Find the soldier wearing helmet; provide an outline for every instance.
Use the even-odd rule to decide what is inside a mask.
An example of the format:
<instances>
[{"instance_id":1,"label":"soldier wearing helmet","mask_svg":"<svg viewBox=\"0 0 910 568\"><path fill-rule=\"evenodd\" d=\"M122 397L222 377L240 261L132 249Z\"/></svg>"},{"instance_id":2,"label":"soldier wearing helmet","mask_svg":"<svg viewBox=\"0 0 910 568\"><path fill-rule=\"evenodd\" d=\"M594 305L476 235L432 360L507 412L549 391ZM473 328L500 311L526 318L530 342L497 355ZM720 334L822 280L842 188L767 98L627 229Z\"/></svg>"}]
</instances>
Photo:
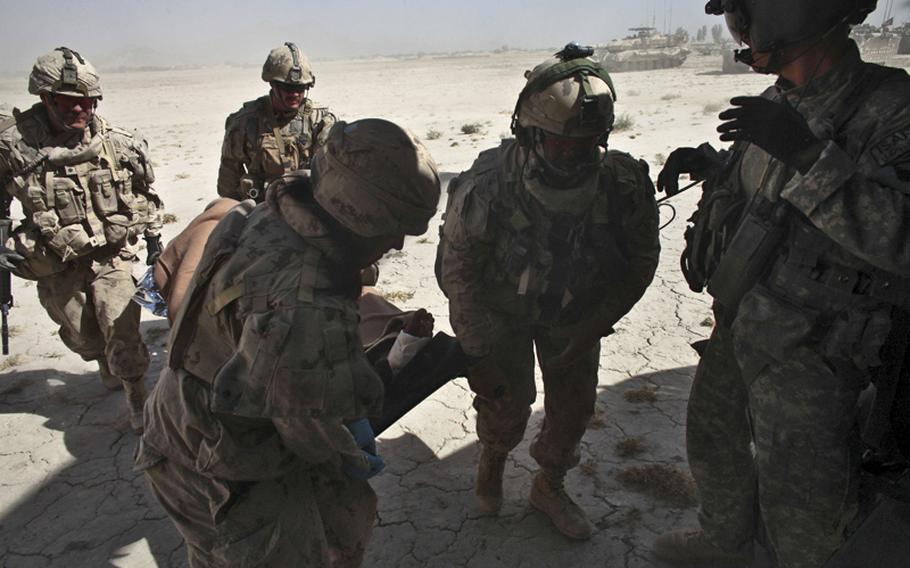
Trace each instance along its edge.
<instances>
[{"instance_id":1,"label":"soldier wearing helmet","mask_svg":"<svg viewBox=\"0 0 910 568\"><path fill-rule=\"evenodd\" d=\"M382 119L365 119L348 124L336 122L314 158L312 175L285 176L271 185L264 204L254 208L246 200L226 215L212 233L172 330L169 361L148 401L146 427L137 456L137 467L145 472L154 492L187 542L190 566L359 566L376 515L376 497L366 480L383 468L366 416L377 416L383 393L382 382L364 354L357 330L360 271L392 248L400 249L404 236L422 234L436 209L440 190L436 166L426 149L407 131Z\"/></svg>"},{"instance_id":2,"label":"soldier wearing helmet","mask_svg":"<svg viewBox=\"0 0 910 568\"><path fill-rule=\"evenodd\" d=\"M150 359L139 332L140 309L130 299L135 289L131 267L138 257L137 241L145 238L149 264L160 250L161 201L151 186L154 178L145 139L112 126L94 113L103 93L98 73L79 53L63 46L37 58L29 78L28 92L41 97L39 103L0 122L0 179L8 199L19 199L26 219L13 231L12 243L0 243L0 265L20 277L37 281L38 297L52 319L60 326L59 336L69 348L87 360L97 360L104 385L111 390L125 389L132 428L141 430L145 389L142 381Z\"/></svg>"},{"instance_id":3,"label":"soldier wearing helmet","mask_svg":"<svg viewBox=\"0 0 910 568\"><path fill-rule=\"evenodd\" d=\"M607 149L607 139L613 124L615 94L610 76L589 57L590 50L570 43L563 51L526 74L527 83L518 98L511 126L516 137L480 154L471 168L451 181L437 259L437 277L450 302L450 321L470 361L469 378L477 411L477 430L482 446L475 488L480 511L495 514L502 506L502 480L507 455L522 439L536 394L534 379L534 347L541 367L546 394L544 425L530 449L541 468L531 488L530 503L548 515L560 531L572 539L588 539L593 530L582 509L566 494L563 484L567 471L579 463L579 442L594 411L601 340L641 297L653 277L659 259L658 216L647 165L622 152Z\"/></svg>"},{"instance_id":4,"label":"soldier wearing helmet","mask_svg":"<svg viewBox=\"0 0 910 568\"><path fill-rule=\"evenodd\" d=\"M719 154L707 145L673 151L658 179L659 189L675 194L680 172L706 180L703 197L686 236L683 268L691 289L712 294L716 325L696 371L688 406L687 443L689 463L701 497L700 530L668 533L656 539L656 555L671 562L738 566L750 563L756 539L766 545L777 567L825 567L864 519L858 491L862 471L884 471L883 464L899 464L910 456L910 444L894 420L910 411L893 406L907 395L906 357L910 328L910 79L904 71L865 63L848 32L875 8L875 0L711 0L706 11L726 17L732 35L747 47L736 55L758 71L778 76L776 83L760 96L736 97L721 115L720 139L734 144ZM875 550L876 555L829 565L904 566L908 557ZM875 403L866 426L858 428L858 398L874 382Z\"/></svg>"},{"instance_id":5,"label":"soldier wearing helmet","mask_svg":"<svg viewBox=\"0 0 910 568\"><path fill-rule=\"evenodd\" d=\"M247 103L227 118L217 185L219 195L240 200L250 198L263 201L265 187L272 181L291 171L308 168L316 148L323 143L330 128L337 118L327 109L307 97L309 91L315 84L315 76L307 58L294 43L287 42L271 51L263 65L261 78L271 86L269 94Z\"/></svg>"}]
</instances>

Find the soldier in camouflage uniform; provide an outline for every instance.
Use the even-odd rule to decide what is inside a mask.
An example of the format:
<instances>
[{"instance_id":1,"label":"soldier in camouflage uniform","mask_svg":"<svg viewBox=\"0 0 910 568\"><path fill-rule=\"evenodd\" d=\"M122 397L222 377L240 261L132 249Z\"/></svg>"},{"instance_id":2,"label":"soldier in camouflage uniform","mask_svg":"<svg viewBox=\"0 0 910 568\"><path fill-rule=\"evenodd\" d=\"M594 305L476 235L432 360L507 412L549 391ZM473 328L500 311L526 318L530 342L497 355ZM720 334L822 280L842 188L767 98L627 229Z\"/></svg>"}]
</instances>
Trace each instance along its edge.
<instances>
[{"instance_id":1,"label":"soldier in camouflage uniform","mask_svg":"<svg viewBox=\"0 0 910 568\"><path fill-rule=\"evenodd\" d=\"M330 128L337 118L327 109L307 97L308 93L315 83L315 76L308 60L295 44L288 42L270 52L263 66L261 78L271 86L269 94L244 104L239 110L227 118L217 185L219 195L239 200L253 198L258 202L264 200L263 192L268 183L291 171L309 168L311 159L319 145L323 144Z\"/></svg>"},{"instance_id":2,"label":"soldier in camouflage uniform","mask_svg":"<svg viewBox=\"0 0 910 568\"><path fill-rule=\"evenodd\" d=\"M13 241L0 250L0 264L22 278L37 280L38 297L52 319L60 326L59 336L68 347L86 360L97 360L105 387L113 389L125 388L132 428L140 431L145 390L142 381L150 359L139 332L140 308L130 300L136 286L130 269L137 258L135 245L141 236L146 240L149 264L160 250L161 201L150 185L154 180L146 140L112 126L94 112L102 93L98 74L90 63L69 48L59 48L37 59L29 79L29 92L39 96L42 101L0 123L0 179L6 194L19 200L26 218L13 234Z\"/></svg>"},{"instance_id":3,"label":"soldier in camouflage uniform","mask_svg":"<svg viewBox=\"0 0 910 568\"><path fill-rule=\"evenodd\" d=\"M659 257L658 216L647 164L605 146L614 119L612 82L604 70L587 57L583 48L573 45L526 74L527 84L520 95L512 121L517 140L505 140L500 147L481 153L471 168L451 181L438 259L440 285L450 300L450 321L470 361L469 381L475 396L478 435L482 445L475 490L481 511L498 512L502 503L502 474L507 455L522 439L536 394L534 378L534 347L542 370L546 398L544 424L530 451L542 468L531 487L530 502L550 517L560 531L572 539L589 539L593 530L583 511L566 493L562 484L567 471L579 463L579 444L594 410L601 338L613 333L612 326L632 308L653 278Z\"/></svg>"},{"instance_id":4,"label":"soldier in camouflage uniform","mask_svg":"<svg viewBox=\"0 0 910 568\"><path fill-rule=\"evenodd\" d=\"M880 357L885 340L907 341L907 337L888 337L893 324L910 305L910 79L904 71L864 63L848 32L875 8L875 1L809 0L804 2L715 0L708 4L709 13L725 15L733 33L751 47L738 55L758 70L780 77L761 97L734 97L731 108L721 114L721 139L735 142L730 150L717 155L708 148L683 148L672 153L658 181L662 189L674 194L681 171L708 180L684 258L688 281L696 292L706 286L715 299L716 326L697 369L688 406L687 443L689 462L701 496L700 530L668 533L655 542L655 552L665 560L743 566L751 560L753 540L765 540L780 568L821 567L842 544L856 513L860 457L856 424L858 396L883 362Z\"/></svg>"},{"instance_id":5,"label":"soldier in camouflage uniform","mask_svg":"<svg viewBox=\"0 0 910 568\"><path fill-rule=\"evenodd\" d=\"M361 289L359 272L392 248L401 248L405 234L420 235L436 210L440 188L435 165L424 147L402 128L381 119L366 119L349 124L337 123L314 158L312 178L288 176L271 185L265 202L254 209L249 199L230 211L212 232L171 334L170 360L146 405L146 429L138 451L137 467L145 471L155 493L185 539L191 566L357 566L361 562L375 516L376 498L366 479L382 467L366 416L377 416L383 393L382 382L365 356L358 335L357 299Z\"/></svg>"}]
</instances>

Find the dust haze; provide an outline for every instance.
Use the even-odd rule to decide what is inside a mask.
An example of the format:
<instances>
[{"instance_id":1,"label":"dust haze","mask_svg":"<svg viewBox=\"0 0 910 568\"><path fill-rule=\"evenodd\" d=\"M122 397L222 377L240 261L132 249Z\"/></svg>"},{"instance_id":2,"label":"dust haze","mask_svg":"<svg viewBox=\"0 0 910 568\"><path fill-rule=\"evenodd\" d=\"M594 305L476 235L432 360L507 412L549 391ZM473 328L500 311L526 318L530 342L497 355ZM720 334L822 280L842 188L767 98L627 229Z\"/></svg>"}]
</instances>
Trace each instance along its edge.
<instances>
[{"instance_id":1,"label":"dust haze","mask_svg":"<svg viewBox=\"0 0 910 568\"><path fill-rule=\"evenodd\" d=\"M487 51L504 48L535 49L559 46L573 40L590 44L604 43L624 35L629 27L648 25L666 32L682 27L692 33L701 26L717 24L720 20L704 15L704 0L654 0L583 2L563 2L539 0L462 1L422 0L341 0L325 2L277 0L261 3L207 0L188 3L166 0L159 2L96 0L66 4L44 0L31 1L0 0L0 54L0 75L25 74L37 55L63 44L81 52L103 70L231 65L248 66L259 65L268 49L285 41L295 41L313 60L403 54ZM909 9L907 1L894 8L895 21L904 21ZM869 22L880 23L881 17L873 15Z\"/></svg>"}]
</instances>

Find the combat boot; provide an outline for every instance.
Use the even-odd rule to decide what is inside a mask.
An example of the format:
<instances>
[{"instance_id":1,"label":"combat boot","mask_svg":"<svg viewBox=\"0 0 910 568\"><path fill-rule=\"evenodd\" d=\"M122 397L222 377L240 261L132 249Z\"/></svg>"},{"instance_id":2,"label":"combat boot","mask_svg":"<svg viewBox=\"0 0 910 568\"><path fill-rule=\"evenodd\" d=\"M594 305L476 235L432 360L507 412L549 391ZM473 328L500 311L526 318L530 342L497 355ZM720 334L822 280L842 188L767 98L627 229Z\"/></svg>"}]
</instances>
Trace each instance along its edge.
<instances>
[{"instance_id":1,"label":"combat boot","mask_svg":"<svg viewBox=\"0 0 910 568\"><path fill-rule=\"evenodd\" d=\"M506 458L508 454L495 451L483 445L480 456L475 486L475 494L479 510L483 513L497 513L501 508L503 500L502 482Z\"/></svg>"},{"instance_id":2,"label":"combat boot","mask_svg":"<svg viewBox=\"0 0 910 568\"><path fill-rule=\"evenodd\" d=\"M530 495L530 503L536 508L548 516L559 531L569 538L575 540L586 540L592 537L593 531L592 527L583 510L569 497L564 488L564 472L552 472L543 470L536 475L532 484Z\"/></svg>"},{"instance_id":3,"label":"combat boot","mask_svg":"<svg viewBox=\"0 0 910 568\"><path fill-rule=\"evenodd\" d=\"M144 428L143 409L146 398L146 391L143 377L136 377L122 380L129 413L130 425L134 432L141 434Z\"/></svg>"},{"instance_id":4,"label":"combat boot","mask_svg":"<svg viewBox=\"0 0 910 568\"><path fill-rule=\"evenodd\" d=\"M112 391L122 390L123 386L121 379L112 373L105 359L98 359L97 362L99 366L99 372L103 385L107 390Z\"/></svg>"},{"instance_id":5,"label":"combat boot","mask_svg":"<svg viewBox=\"0 0 910 568\"><path fill-rule=\"evenodd\" d=\"M725 551L711 542L704 531L700 530L682 530L667 532L657 537L654 542L653 549L654 554L660 559L674 564L731 568L747 568L751 563L751 555L744 553L733 553Z\"/></svg>"}]
</instances>

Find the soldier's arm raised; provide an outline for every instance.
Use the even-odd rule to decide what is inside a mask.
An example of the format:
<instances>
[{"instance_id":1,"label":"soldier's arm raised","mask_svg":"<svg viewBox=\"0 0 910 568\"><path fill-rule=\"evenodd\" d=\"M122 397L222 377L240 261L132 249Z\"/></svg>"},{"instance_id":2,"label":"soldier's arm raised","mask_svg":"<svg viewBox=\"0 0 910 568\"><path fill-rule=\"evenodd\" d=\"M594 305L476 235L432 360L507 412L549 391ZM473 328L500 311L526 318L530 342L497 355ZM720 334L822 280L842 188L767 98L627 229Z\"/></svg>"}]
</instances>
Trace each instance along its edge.
<instances>
[{"instance_id":1,"label":"soldier's arm raised","mask_svg":"<svg viewBox=\"0 0 910 568\"><path fill-rule=\"evenodd\" d=\"M804 175L796 174L781 192L781 196L803 213L811 223L848 251L882 269L910 278L910 106L910 81L904 79L900 88L896 88L887 96L874 96L863 110L863 117L876 116L875 134L857 155L834 141L827 141L818 159ZM879 105L887 107L876 110Z\"/></svg>"}]
</instances>

